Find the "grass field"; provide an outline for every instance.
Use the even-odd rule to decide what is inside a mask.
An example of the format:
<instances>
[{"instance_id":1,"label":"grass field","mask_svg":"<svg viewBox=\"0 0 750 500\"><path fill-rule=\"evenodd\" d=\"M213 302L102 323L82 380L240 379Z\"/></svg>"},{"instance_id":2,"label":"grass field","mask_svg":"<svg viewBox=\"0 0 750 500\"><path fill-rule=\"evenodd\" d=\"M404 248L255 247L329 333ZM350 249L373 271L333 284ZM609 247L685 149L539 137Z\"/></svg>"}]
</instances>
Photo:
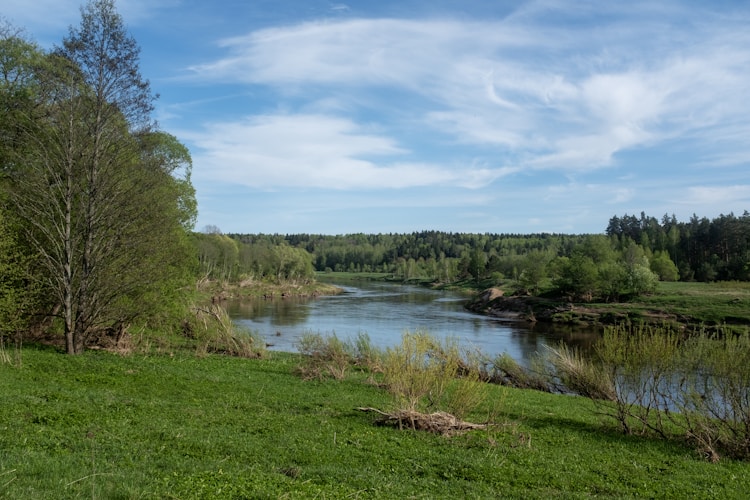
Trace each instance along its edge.
<instances>
[{"instance_id":1,"label":"grass field","mask_svg":"<svg viewBox=\"0 0 750 500\"><path fill-rule=\"evenodd\" d=\"M16 365L0 364L0 498L186 498L722 498L745 498L750 490L750 464L726 460L713 465L679 442L622 435L595 413L587 399L491 386L491 402L469 419L480 422L494 413L500 425L492 430L448 437L373 425L373 415L355 410L362 406L387 408L387 393L367 382L368 374L354 371L343 381L302 381L294 372L299 355L274 353L268 359L250 360L214 355L200 358L190 354L120 356L95 350L72 358L49 348L31 346L16 354Z\"/></svg>"}]
</instances>

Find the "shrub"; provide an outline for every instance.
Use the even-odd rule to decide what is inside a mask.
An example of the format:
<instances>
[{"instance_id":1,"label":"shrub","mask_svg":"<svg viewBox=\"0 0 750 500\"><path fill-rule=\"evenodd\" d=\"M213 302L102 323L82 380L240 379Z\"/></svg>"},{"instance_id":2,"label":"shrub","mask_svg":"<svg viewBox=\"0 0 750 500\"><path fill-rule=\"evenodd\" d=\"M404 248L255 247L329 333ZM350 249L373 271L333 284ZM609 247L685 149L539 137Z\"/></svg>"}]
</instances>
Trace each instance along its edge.
<instances>
[{"instance_id":1,"label":"shrub","mask_svg":"<svg viewBox=\"0 0 750 500\"><path fill-rule=\"evenodd\" d=\"M602 338L594 347L602 370L613 385L615 406L612 414L619 422L624 432L629 433L635 431L634 424L639 425L642 432L649 428L662 436L666 435L664 411L671 408L672 388L674 377L679 371L678 353L680 336L674 329L644 325L626 327L616 326L607 328Z\"/></svg>"},{"instance_id":2,"label":"shrub","mask_svg":"<svg viewBox=\"0 0 750 500\"><path fill-rule=\"evenodd\" d=\"M598 408L615 419L626 433L651 431L666 439L678 431L696 446L697 450L713 461L717 461L722 454L741 459L750 459L750 334L735 335L725 332L712 336L704 332L687 338L670 326L620 326L608 328L596 346L596 358L588 359L567 349L551 350L550 362L559 380L571 390L596 400Z\"/></svg>"},{"instance_id":3,"label":"shrub","mask_svg":"<svg viewBox=\"0 0 750 500\"><path fill-rule=\"evenodd\" d=\"M383 361L384 384L393 397L395 408L409 412L441 411L445 409L458 418L462 418L484 401L486 388L478 381L480 372L469 368L460 353L457 342L449 340L441 343L424 332L410 333L406 331L399 346L387 349Z\"/></svg>"},{"instance_id":4,"label":"shrub","mask_svg":"<svg viewBox=\"0 0 750 500\"><path fill-rule=\"evenodd\" d=\"M717 460L720 452L736 458L750 458L750 334L734 335L723 332L721 336L710 336L704 333L687 339L682 351L683 375L678 382L675 406L683 416L686 433L710 459Z\"/></svg>"},{"instance_id":5,"label":"shrub","mask_svg":"<svg viewBox=\"0 0 750 500\"><path fill-rule=\"evenodd\" d=\"M338 380L345 378L347 370L354 361L355 357L350 344L342 342L335 334L325 337L318 333L307 332L297 341L297 348L304 358L297 370L304 379L322 379L330 376Z\"/></svg>"},{"instance_id":6,"label":"shrub","mask_svg":"<svg viewBox=\"0 0 750 500\"><path fill-rule=\"evenodd\" d=\"M185 330L196 340L196 351L198 355L204 355L208 353L218 353L247 358L258 358L266 355L266 346L264 341L257 332L238 328L231 319L225 309L219 305L213 304L206 308L195 308L195 315L194 320L185 325Z\"/></svg>"}]
</instances>

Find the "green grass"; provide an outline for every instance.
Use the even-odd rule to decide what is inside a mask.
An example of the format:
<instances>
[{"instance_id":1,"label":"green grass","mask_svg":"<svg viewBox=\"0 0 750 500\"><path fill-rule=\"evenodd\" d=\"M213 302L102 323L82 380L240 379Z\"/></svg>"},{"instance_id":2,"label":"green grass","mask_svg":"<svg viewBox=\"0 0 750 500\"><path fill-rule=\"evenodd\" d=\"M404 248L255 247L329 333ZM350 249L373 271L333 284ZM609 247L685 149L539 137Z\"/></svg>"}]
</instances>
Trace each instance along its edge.
<instances>
[{"instance_id":1,"label":"green grass","mask_svg":"<svg viewBox=\"0 0 750 500\"><path fill-rule=\"evenodd\" d=\"M682 443L622 435L593 412L587 399L491 386L492 404L502 425L491 432L475 432L452 438L373 425L374 415L354 410L362 405L386 409L389 399L384 391L365 382L369 374L354 371L343 381L303 381L293 373L300 357L276 352L270 359L250 360L211 355L201 358L185 354L123 357L103 352L89 352L73 358L50 349L30 347L22 351L22 367L0 364L0 498L575 498L743 498L750 489L750 465L725 459L717 464L707 463ZM493 410L486 406L468 419L481 422Z\"/></svg>"},{"instance_id":2,"label":"green grass","mask_svg":"<svg viewBox=\"0 0 750 500\"><path fill-rule=\"evenodd\" d=\"M646 305L653 305L670 310L677 314L692 317L702 321L719 324L723 322L745 324L750 324L750 283L746 282L687 283L671 283L661 282L656 294L639 299Z\"/></svg>"}]
</instances>

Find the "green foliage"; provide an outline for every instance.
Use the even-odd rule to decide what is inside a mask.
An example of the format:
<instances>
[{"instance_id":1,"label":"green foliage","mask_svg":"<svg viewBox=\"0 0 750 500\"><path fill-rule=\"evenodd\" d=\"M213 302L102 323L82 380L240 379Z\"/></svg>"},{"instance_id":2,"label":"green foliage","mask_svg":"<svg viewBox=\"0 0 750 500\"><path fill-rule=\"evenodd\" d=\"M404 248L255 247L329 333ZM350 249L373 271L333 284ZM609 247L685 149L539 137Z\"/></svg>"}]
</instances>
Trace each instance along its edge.
<instances>
[{"instance_id":1,"label":"green foliage","mask_svg":"<svg viewBox=\"0 0 750 500\"><path fill-rule=\"evenodd\" d=\"M185 236L195 217L195 198L190 179L190 157L187 149L172 136L153 130L150 116L154 98L139 71L137 43L126 31L112 0L96 0L84 5L80 27L74 27L55 51L47 55L3 32L0 57L4 64L0 103L12 103L13 111L4 116L0 144L3 173L7 174L3 187L9 195L10 210L18 217L28 254L34 258L34 278L45 287L51 310L62 319L67 353L76 354L101 337L115 336L118 340L133 324L147 324L181 299L181 292L189 282L192 257ZM25 310L25 315L45 318L50 310Z\"/></svg>"},{"instance_id":2,"label":"green foliage","mask_svg":"<svg viewBox=\"0 0 750 500\"><path fill-rule=\"evenodd\" d=\"M641 295L655 292L658 285L658 275L651 271L648 266L638 264L629 269L627 275L626 287L627 292L636 295Z\"/></svg>"},{"instance_id":3,"label":"green foliage","mask_svg":"<svg viewBox=\"0 0 750 500\"><path fill-rule=\"evenodd\" d=\"M21 251L17 236L9 223L5 214L0 209L0 338L18 331L24 326L23 313L26 296L27 263Z\"/></svg>"},{"instance_id":4,"label":"green foliage","mask_svg":"<svg viewBox=\"0 0 750 500\"><path fill-rule=\"evenodd\" d=\"M649 278L641 270L633 272L636 264L650 268L664 281L675 279L674 266L678 268L682 280L750 279L750 267L747 263L750 250L750 213L739 217L730 214L711 221L694 217L688 224L678 223L675 218L665 217L661 224L655 219L642 214L640 219L632 216L613 217L604 235L531 234L527 235L447 233L438 231L426 231L407 234L365 234L331 235L297 234L289 235L237 234L231 236L244 243L279 245L283 242L295 248L303 248L311 255L316 271L389 273L402 280L427 280L443 283L452 283L470 277L476 281L489 276L504 276L518 280L521 290L534 294L543 293L546 282L545 274L556 279L568 292L586 298L593 288L597 299L616 300L621 296L642 293L638 278ZM572 269L579 269L587 273L576 282L575 277L554 275L560 268L555 262L546 268L540 263L550 261L555 257L575 258ZM592 273L586 257L591 260L596 271Z\"/></svg>"},{"instance_id":5,"label":"green foliage","mask_svg":"<svg viewBox=\"0 0 750 500\"><path fill-rule=\"evenodd\" d=\"M747 281L750 277L750 268L747 264L750 250L750 213L746 210L740 217L730 213L710 220L693 215L688 222L678 222L675 216L664 215L661 221L642 213L637 217L633 215L615 216L610 219L606 232L610 236L623 248L630 242L640 245L648 255L653 254L657 258L657 251L667 255L680 271L681 279L687 281L694 279L708 282L716 280L740 280ZM674 277L674 270L665 260L651 269L659 274L664 281Z\"/></svg>"},{"instance_id":6,"label":"green foliage","mask_svg":"<svg viewBox=\"0 0 750 500\"><path fill-rule=\"evenodd\" d=\"M200 275L205 278L222 281L237 282L244 280L271 280L277 283L288 282L308 282L314 279L314 272L311 255L303 249L292 247L284 243L276 244L267 242L245 243L226 235L215 233L211 234L197 233L192 236L194 246L198 255Z\"/></svg>"},{"instance_id":7,"label":"green foliage","mask_svg":"<svg viewBox=\"0 0 750 500\"><path fill-rule=\"evenodd\" d=\"M533 295L538 294L542 285L547 278L547 268L551 259L549 253L538 250L531 250L523 259L520 267L521 271L518 277L519 286L525 291Z\"/></svg>"},{"instance_id":8,"label":"green foliage","mask_svg":"<svg viewBox=\"0 0 750 500\"><path fill-rule=\"evenodd\" d=\"M652 257L650 266L652 271L657 274L661 281L677 281L679 278L679 271L677 267L671 259L666 251L659 251L657 250Z\"/></svg>"}]
</instances>

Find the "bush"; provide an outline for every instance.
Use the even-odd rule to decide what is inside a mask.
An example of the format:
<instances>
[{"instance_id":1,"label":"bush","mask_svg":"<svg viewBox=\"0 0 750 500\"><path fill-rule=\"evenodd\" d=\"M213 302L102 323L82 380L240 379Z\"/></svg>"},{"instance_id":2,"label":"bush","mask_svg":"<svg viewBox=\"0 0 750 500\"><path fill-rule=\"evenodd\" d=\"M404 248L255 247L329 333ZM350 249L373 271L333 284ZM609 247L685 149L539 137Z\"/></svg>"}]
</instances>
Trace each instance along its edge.
<instances>
[{"instance_id":1,"label":"bush","mask_svg":"<svg viewBox=\"0 0 750 500\"><path fill-rule=\"evenodd\" d=\"M750 334L734 335L725 333L717 338L703 334L688 339L683 348L683 370L684 376L680 378L675 405L683 416L686 433L710 459L717 460L720 452L736 458L750 459Z\"/></svg>"},{"instance_id":2,"label":"bush","mask_svg":"<svg viewBox=\"0 0 750 500\"><path fill-rule=\"evenodd\" d=\"M734 335L725 331L713 336L703 333L686 337L672 327L630 326L609 327L596 345L595 359L587 359L566 349L552 350L550 361L558 378L568 389L596 400L598 408L615 419L626 433L651 431L664 438L672 437L676 432L686 437L700 452L715 462L721 455L750 460L750 334Z\"/></svg>"},{"instance_id":3,"label":"bush","mask_svg":"<svg viewBox=\"0 0 750 500\"><path fill-rule=\"evenodd\" d=\"M323 379L329 376L339 380L344 379L349 366L353 364L355 359L351 346L340 340L335 334L325 337L318 333L308 333L303 335L297 343L297 348L303 356L303 360L297 371L304 379Z\"/></svg>"},{"instance_id":4,"label":"bush","mask_svg":"<svg viewBox=\"0 0 750 500\"><path fill-rule=\"evenodd\" d=\"M462 418L484 401L486 388L479 381L479 371L470 369L462 357L457 342L449 340L442 344L424 332L408 333L403 334L401 345L387 349L383 359L384 384L394 398L394 405L397 409L412 412L439 411L448 411L458 418Z\"/></svg>"},{"instance_id":5,"label":"bush","mask_svg":"<svg viewBox=\"0 0 750 500\"><path fill-rule=\"evenodd\" d=\"M248 358L261 358L267 353L265 342L257 332L241 329L236 326L223 307L214 304L206 308L195 308L195 317L185 325L185 331L196 340L196 351L198 355L204 355L208 353L217 353Z\"/></svg>"}]
</instances>

